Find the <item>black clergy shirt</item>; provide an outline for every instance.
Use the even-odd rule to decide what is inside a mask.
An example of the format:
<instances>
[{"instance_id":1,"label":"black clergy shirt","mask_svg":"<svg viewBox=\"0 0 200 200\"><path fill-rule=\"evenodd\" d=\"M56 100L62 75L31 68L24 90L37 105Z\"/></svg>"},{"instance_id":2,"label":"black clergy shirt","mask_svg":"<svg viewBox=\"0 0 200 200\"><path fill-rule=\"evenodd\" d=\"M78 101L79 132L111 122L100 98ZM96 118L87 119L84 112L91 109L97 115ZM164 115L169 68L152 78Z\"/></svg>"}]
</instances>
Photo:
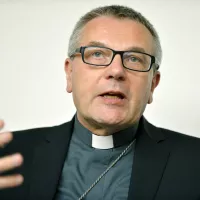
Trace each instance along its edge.
<instances>
[{"instance_id":1,"label":"black clergy shirt","mask_svg":"<svg viewBox=\"0 0 200 200\"><path fill-rule=\"evenodd\" d=\"M76 117L72 137L69 148L68 154L65 161L56 195L55 200L78 200L81 195L86 191L99 176L103 172L107 169L110 164L113 163L126 147L134 140L137 130L138 124L132 126L124 130L117 132L110 136L97 136L92 133L81 124ZM83 200L126 200L128 196L129 187L132 168L135 142L126 153L108 172L86 196Z\"/></svg>"}]
</instances>

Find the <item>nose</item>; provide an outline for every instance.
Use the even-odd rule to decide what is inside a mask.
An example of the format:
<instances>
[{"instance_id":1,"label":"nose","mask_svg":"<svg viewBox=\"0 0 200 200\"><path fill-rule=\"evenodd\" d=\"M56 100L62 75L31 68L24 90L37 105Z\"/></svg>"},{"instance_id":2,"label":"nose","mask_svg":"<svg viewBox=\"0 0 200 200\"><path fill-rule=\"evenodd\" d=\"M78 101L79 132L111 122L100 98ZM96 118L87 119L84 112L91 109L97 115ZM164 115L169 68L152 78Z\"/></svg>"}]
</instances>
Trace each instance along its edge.
<instances>
[{"instance_id":1,"label":"nose","mask_svg":"<svg viewBox=\"0 0 200 200\"><path fill-rule=\"evenodd\" d=\"M115 55L114 59L113 59L111 64L106 68L106 79L114 79L120 81L126 80L125 79L125 68L123 67L122 60L120 55Z\"/></svg>"}]
</instances>

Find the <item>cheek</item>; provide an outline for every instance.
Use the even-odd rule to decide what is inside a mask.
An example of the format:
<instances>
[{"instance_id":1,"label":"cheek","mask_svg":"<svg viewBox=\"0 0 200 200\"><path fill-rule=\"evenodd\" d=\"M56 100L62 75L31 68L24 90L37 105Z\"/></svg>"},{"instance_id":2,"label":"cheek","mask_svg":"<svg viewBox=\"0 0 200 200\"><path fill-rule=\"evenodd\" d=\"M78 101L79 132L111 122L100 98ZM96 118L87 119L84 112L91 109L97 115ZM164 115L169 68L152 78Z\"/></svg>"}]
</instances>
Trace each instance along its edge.
<instances>
[{"instance_id":1,"label":"cheek","mask_svg":"<svg viewBox=\"0 0 200 200\"><path fill-rule=\"evenodd\" d=\"M79 65L77 64L73 71L72 76L72 92L75 104L80 107L81 106L88 106L93 96L95 91L95 87L97 83L95 75L95 73L92 73L92 70L87 68L89 67L87 66Z\"/></svg>"},{"instance_id":2,"label":"cheek","mask_svg":"<svg viewBox=\"0 0 200 200\"><path fill-rule=\"evenodd\" d=\"M148 97L150 93L151 83L150 79L149 77L145 77L141 76L142 77L137 77L134 79L133 79L134 81L130 84L132 85L131 90L131 94L132 102L135 104L139 105L144 104L148 101Z\"/></svg>"}]
</instances>

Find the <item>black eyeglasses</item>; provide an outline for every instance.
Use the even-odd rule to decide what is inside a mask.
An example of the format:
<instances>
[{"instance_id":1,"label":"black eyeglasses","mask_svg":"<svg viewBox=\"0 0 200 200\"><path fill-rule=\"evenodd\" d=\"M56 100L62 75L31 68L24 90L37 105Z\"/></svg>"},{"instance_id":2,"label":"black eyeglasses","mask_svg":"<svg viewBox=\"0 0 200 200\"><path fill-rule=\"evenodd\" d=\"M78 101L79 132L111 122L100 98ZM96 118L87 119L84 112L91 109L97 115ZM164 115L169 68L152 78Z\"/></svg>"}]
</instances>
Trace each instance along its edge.
<instances>
[{"instance_id":1,"label":"black eyeglasses","mask_svg":"<svg viewBox=\"0 0 200 200\"><path fill-rule=\"evenodd\" d=\"M75 52L69 57L71 58L75 57L76 52L77 53L81 53L82 57L82 61L87 64L100 67L109 66L112 62L115 56L115 55L119 54L121 57L122 63L124 68L126 68L130 70L141 72L145 72L149 71L152 67L153 65L157 71L159 69L159 65L155 63L155 57L149 54L141 52L133 51L116 51L112 49L106 47L90 46L83 46L81 47L76 49Z\"/></svg>"}]
</instances>

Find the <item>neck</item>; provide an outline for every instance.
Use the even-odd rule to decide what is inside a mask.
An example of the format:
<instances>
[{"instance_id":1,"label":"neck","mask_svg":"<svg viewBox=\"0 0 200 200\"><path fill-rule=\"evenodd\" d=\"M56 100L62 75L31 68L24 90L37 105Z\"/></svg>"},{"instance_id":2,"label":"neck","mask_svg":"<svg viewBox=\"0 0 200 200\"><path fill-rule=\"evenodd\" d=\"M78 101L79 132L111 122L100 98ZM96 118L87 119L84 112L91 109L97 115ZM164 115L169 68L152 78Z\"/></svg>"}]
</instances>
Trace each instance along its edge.
<instances>
[{"instance_id":1,"label":"neck","mask_svg":"<svg viewBox=\"0 0 200 200\"><path fill-rule=\"evenodd\" d=\"M109 134L103 135L99 135L95 134L89 130L89 129L82 125L76 115L73 134L76 135L79 139L81 141L85 144L94 148L101 149L108 149L117 147L122 146L131 142L136 136L137 131L138 127L138 123L131 126L125 129L118 131L112 132L112 134L108 135Z\"/></svg>"},{"instance_id":2,"label":"neck","mask_svg":"<svg viewBox=\"0 0 200 200\"><path fill-rule=\"evenodd\" d=\"M99 123L94 120L88 119L84 119L77 114L77 118L80 123L91 132L96 135L101 136L106 136L113 135L115 133L125 129L138 123L138 122L133 123L129 124L121 125L117 124L103 124Z\"/></svg>"}]
</instances>

